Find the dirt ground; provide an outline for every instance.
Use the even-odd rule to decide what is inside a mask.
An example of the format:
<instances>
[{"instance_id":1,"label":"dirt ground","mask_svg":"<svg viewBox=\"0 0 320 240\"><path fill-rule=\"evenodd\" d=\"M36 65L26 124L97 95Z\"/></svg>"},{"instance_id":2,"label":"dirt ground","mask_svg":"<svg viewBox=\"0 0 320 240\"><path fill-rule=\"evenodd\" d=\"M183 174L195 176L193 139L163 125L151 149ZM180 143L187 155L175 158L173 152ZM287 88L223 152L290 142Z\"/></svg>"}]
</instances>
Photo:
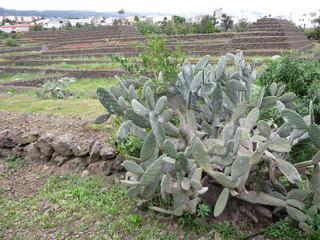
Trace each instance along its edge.
<instances>
[{"instance_id":1,"label":"dirt ground","mask_svg":"<svg viewBox=\"0 0 320 240\"><path fill-rule=\"evenodd\" d=\"M3 198L10 196L14 198L20 199L32 194L37 193L39 188L43 185L45 181L49 176L56 175L60 175L63 173L72 173L68 169L55 166L56 165L46 165L42 163L30 163L22 162L20 166L15 167L9 171L6 175L0 178L0 186L2 190L1 194ZM3 161L3 159L0 159L0 175L1 173L1 169L5 168Z\"/></svg>"}]
</instances>

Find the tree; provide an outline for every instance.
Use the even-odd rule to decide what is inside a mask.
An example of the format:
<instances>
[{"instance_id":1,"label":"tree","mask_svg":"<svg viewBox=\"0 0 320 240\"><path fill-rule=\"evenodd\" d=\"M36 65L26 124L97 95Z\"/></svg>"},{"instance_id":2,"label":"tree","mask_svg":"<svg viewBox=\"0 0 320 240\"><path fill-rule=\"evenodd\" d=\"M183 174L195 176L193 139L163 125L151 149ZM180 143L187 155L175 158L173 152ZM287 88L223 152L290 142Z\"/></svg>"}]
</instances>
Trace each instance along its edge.
<instances>
[{"instance_id":1,"label":"tree","mask_svg":"<svg viewBox=\"0 0 320 240\"><path fill-rule=\"evenodd\" d=\"M143 35L156 34L161 34L162 32L159 26L158 26L154 24L143 21L140 21L136 23L137 28L139 32Z\"/></svg>"},{"instance_id":2,"label":"tree","mask_svg":"<svg viewBox=\"0 0 320 240\"><path fill-rule=\"evenodd\" d=\"M214 26L215 20L212 16L208 15L207 15L203 17L199 25L199 33L213 33L214 31Z\"/></svg>"},{"instance_id":3,"label":"tree","mask_svg":"<svg viewBox=\"0 0 320 240\"><path fill-rule=\"evenodd\" d=\"M138 16L136 15L134 18L135 23L136 22L140 22L140 20Z\"/></svg>"},{"instance_id":4,"label":"tree","mask_svg":"<svg viewBox=\"0 0 320 240\"><path fill-rule=\"evenodd\" d=\"M82 28L82 26L78 21L75 26L77 28Z\"/></svg>"},{"instance_id":5,"label":"tree","mask_svg":"<svg viewBox=\"0 0 320 240\"><path fill-rule=\"evenodd\" d=\"M42 31L47 30L41 25L37 24L35 25L30 27L29 30L30 31Z\"/></svg>"},{"instance_id":6,"label":"tree","mask_svg":"<svg viewBox=\"0 0 320 240\"><path fill-rule=\"evenodd\" d=\"M235 24L235 29L237 32L241 32L242 31L249 26L249 23L247 22L247 18L241 18L237 24Z\"/></svg>"},{"instance_id":7,"label":"tree","mask_svg":"<svg viewBox=\"0 0 320 240\"><path fill-rule=\"evenodd\" d=\"M164 28L163 32L167 35L172 35L176 34L176 32L175 25L173 21L168 21L165 27Z\"/></svg>"},{"instance_id":8,"label":"tree","mask_svg":"<svg viewBox=\"0 0 320 240\"><path fill-rule=\"evenodd\" d=\"M121 25L122 23L121 19L114 19L113 24L114 25Z\"/></svg>"},{"instance_id":9,"label":"tree","mask_svg":"<svg viewBox=\"0 0 320 240\"><path fill-rule=\"evenodd\" d=\"M222 21L222 25L226 31L227 31L233 27L233 21L231 17L232 16L229 16L225 14L223 14L222 17L223 17Z\"/></svg>"},{"instance_id":10,"label":"tree","mask_svg":"<svg viewBox=\"0 0 320 240\"><path fill-rule=\"evenodd\" d=\"M18 23L17 21L8 19L9 18L6 18L2 20L2 25L6 25L4 24L9 23L10 25L14 25Z\"/></svg>"},{"instance_id":11,"label":"tree","mask_svg":"<svg viewBox=\"0 0 320 240\"><path fill-rule=\"evenodd\" d=\"M126 10L122 9L118 11L118 14L123 17L124 13L125 15L125 11Z\"/></svg>"},{"instance_id":12,"label":"tree","mask_svg":"<svg viewBox=\"0 0 320 240\"><path fill-rule=\"evenodd\" d=\"M175 15L172 17L172 21L176 24L180 24L185 23L186 19L184 17L180 17L180 16Z\"/></svg>"},{"instance_id":13,"label":"tree","mask_svg":"<svg viewBox=\"0 0 320 240\"><path fill-rule=\"evenodd\" d=\"M315 19L311 22L318 23L319 26L320 24L320 17Z\"/></svg>"},{"instance_id":14,"label":"tree","mask_svg":"<svg viewBox=\"0 0 320 240\"><path fill-rule=\"evenodd\" d=\"M165 28L167 24L167 19L168 21L167 17L164 17L162 22L160 22L160 27L162 31L163 32L164 32L164 28Z\"/></svg>"}]
</instances>

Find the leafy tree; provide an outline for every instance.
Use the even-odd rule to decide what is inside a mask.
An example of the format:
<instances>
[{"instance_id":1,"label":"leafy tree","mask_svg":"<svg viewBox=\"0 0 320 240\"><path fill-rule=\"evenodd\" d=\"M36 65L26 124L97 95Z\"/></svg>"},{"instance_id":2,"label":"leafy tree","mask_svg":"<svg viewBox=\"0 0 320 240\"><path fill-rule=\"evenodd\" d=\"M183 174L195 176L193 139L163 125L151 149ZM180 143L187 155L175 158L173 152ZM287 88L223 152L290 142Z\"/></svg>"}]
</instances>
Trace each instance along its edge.
<instances>
[{"instance_id":1,"label":"leafy tree","mask_svg":"<svg viewBox=\"0 0 320 240\"><path fill-rule=\"evenodd\" d=\"M134 18L135 23L136 22L140 22L140 20L138 16L136 15Z\"/></svg>"},{"instance_id":2,"label":"leafy tree","mask_svg":"<svg viewBox=\"0 0 320 240\"><path fill-rule=\"evenodd\" d=\"M28 29L31 31L43 31L46 29L41 25L37 25L39 24L32 26Z\"/></svg>"},{"instance_id":3,"label":"leafy tree","mask_svg":"<svg viewBox=\"0 0 320 240\"><path fill-rule=\"evenodd\" d=\"M189 29L190 33L195 34L201 33L200 32L200 25L196 23L193 23L192 25L191 23L190 30Z\"/></svg>"},{"instance_id":4,"label":"leafy tree","mask_svg":"<svg viewBox=\"0 0 320 240\"><path fill-rule=\"evenodd\" d=\"M122 18L125 13L125 11L126 10L122 9L118 11L118 14L122 16Z\"/></svg>"},{"instance_id":5,"label":"leafy tree","mask_svg":"<svg viewBox=\"0 0 320 240\"><path fill-rule=\"evenodd\" d=\"M164 28L166 27L168 19L166 18L168 17L164 17L162 22L160 22L160 27L162 31L163 32L164 32Z\"/></svg>"},{"instance_id":6,"label":"leafy tree","mask_svg":"<svg viewBox=\"0 0 320 240\"><path fill-rule=\"evenodd\" d=\"M8 38L4 40L3 43L5 46L17 46L20 45L16 42L17 41L11 38Z\"/></svg>"},{"instance_id":7,"label":"leafy tree","mask_svg":"<svg viewBox=\"0 0 320 240\"><path fill-rule=\"evenodd\" d=\"M208 20L206 23L206 33L213 33L214 29L214 28L213 24L211 20Z\"/></svg>"},{"instance_id":8,"label":"leafy tree","mask_svg":"<svg viewBox=\"0 0 320 240\"><path fill-rule=\"evenodd\" d=\"M235 27L234 25L236 31L239 32L241 32L249 26L249 23L247 22L247 18L241 18L237 24L235 24Z\"/></svg>"},{"instance_id":9,"label":"leafy tree","mask_svg":"<svg viewBox=\"0 0 320 240\"><path fill-rule=\"evenodd\" d=\"M9 37L9 34L5 32L0 30L0 39L5 39Z\"/></svg>"},{"instance_id":10,"label":"leafy tree","mask_svg":"<svg viewBox=\"0 0 320 240\"><path fill-rule=\"evenodd\" d=\"M9 18L6 18L2 20L2 25L6 25L4 24L9 23L10 25L14 25L18 23L17 21L8 19Z\"/></svg>"},{"instance_id":11,"label":"leafy tree","mask_svg":"<svg viewBox=\"0 0 320 240\"><path fill-rule=\"evenodd\" d=\"M213 33L214 31L215 20L212 16L208 15L207 15L201 20L199 28L199 33Z\"/></svg>"},{"instance_id":12,"label":"leafy tree","mask_svg":"<svg viewBox=\"0 0 320 240\"><path fill-rule=\"evenodd\" d=\"M233 27L233 21L231 17L231 16L224 14L221 16L223 17L222 22L222 26L224 27L225 31L227 31Z\"/></svg>"},{"instance_id":13,"label":"leafy tree","mask_svg":"<svg viewBox=\"0 0 320 240\"><path fill-rule=\"evenodd\" d=\"M189 24L185 23L179 23L181 24L176 24L176 34L188 34L189 30Z\"/></svg>"},{"instance_id":14,"label":"leafy tree","mask_svg":"<svg viewBox=\"0 0 320 240\"><path fill-rule=\"evenodd\" d=\"M77 28L82 28L82 26L78 21L75 26Z\"/></svg>"},{"instance_id":15,"label":"leafy tree","mask_svg":"<svg viewBox=\"0 0 320 240\"><path fill-rule=\"evenodd\" d=\"M174 51L167 49L166 44L167 39L157 36L155 37L150 37L147 42L143 52L141 54L141 58L145 67L149 70L154 71L158 76L162 72L163 77L168 83L172 83L175 79L177 75L178 71L177 65L180 64L181 66L185 59L185 52L183 52L181 42L177 45Z\"/></svg>"},{"instance_id":16,"label":"leafy tree","mask_svg":"<svg viewBox=\"0 0 320 240\"><path fill-rule=\"evenodd\" d=\"M304 35L308 37L308 39L312 39L319 40L320 38L320 26L317 27L313 29L304 29L303 31Z\"/></svg>"},{"instance_id":17,"label":"leafy tree","mask_svg":"<svg viewBox=\"0 0 320 240\"><path fill-rule=\"evenodd\" d=\"M122 25L122 23L121 19L114 19L113 24L114 25Z\"/></svg>"},{"instance_id":18,"label":"leafy tree","mask_svg":"<svg viewBox=\"0 0 320 240\"><path fill-rule=\"evenodd\" d=\"M318 23L320 26L320 18L317 18L313 20L314 23Z\"/></svg>"},{"instance_id":19,"label":"leafy tree","mask_svg":"<svg viewBox=\"0 0 320 240\"><path fill-rule=\"evenodd\" d=\"M181 16L174 15L173 18L172 17L174 23L177 24L181 24L185 23L186 19L183 17L179 17Z\"/></svg>"},{"instance_id":20,"label":"leafy tree","mask_svg":"<svg viewBox=\"0 0 320 240\"><path fill-rule=\"evenodd\" d=\"M175 25L173 21L168 21L165 27L164 28L163 32L167 35L172 35L176 34L176 30Z\"/></svg>"},{"instance_id":21,"label":"leafy tree","mask_svg":"<svg viewBox=\"0 0 320 240\"><path fill-rule=\"evenodd\" d=\"M136 24L136 26L139 32L143 35L158 34L162 34L162 31L160 27L154 24L146 22L138 21Z\"/></svg>"}]
</instances>

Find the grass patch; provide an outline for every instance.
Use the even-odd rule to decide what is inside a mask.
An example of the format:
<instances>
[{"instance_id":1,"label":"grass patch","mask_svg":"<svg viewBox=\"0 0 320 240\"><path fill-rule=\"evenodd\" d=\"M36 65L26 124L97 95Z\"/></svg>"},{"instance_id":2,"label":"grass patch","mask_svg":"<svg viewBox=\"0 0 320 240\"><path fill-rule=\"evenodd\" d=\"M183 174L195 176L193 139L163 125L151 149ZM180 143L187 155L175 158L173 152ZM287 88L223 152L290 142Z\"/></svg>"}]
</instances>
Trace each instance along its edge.
<instances>
[{"instance_id":1,"label":"grass patch","mask_svg":"<svg viewBox=\"0 0 320 240\"><path fill-rule=\"evenodd\" d=\"M16 74L3 72L0 71L0 82L5 82L13 80L23 79L27 79L32 78L41 77L45 76L45 74L44 72L36 73L14 73Z\"/></svg>"},{"instance_id":2,"label":"grass patch","mask_svg":"<svg viewBox=\"0 0 320 240\"><path fill-rule=\"evenodd\" d=\"M171 238L165 238L161 230L165 228L165 222L160 219L156 219L155 214L143 214L135 208L135 199L126 197L124 187L115 183L114 177L89 176L81 178L77 175L64 174L60 176L52 176L47 179L44 186L40 188L38 193L26 197L21 199L15 199L11 197L0 197L0 206L2 210L0 213L0 234L4 235L10 233L10 237L5 239L38 239L46 234L52 233L55 239L97 239L110 239L114 240L119 239L178 239L176 234L170 233ZM44 199L49 205L55 204L55 208L45 210L41 208L41 203Z\"/></svg>"},{"instance_id":3,"label":"grass patch","mask_svg":"<svg viewBox=\"0 0 320 240\"><path fill-rule=\"evenodd\" d=\"M4 159L3 158L3 163L5 168L3 173L0 173L0 178L9 176L11 170L25 163L25 160L20 158L17 158L13 156L11 156ZM0 195L1 193L1 187L0 189Z\"/></svg>"},{"instance_id":4,"label":"grass patch","mask_svg":"<svg viewBox=\"0 0 320 240\"><path fill-rule=\"evenodd\" d=\"M113 85L117 85L115 78L99 78L95 79L91 78L88 78L84 79L76 79L76 81L70 84L68 87L71 91L74 90L81 91L79 92L85 93L89 91L90 92L95 92L98 86L102 86L107 87Z\"/></svg>"},{"instance_id":5,"label":"grass patch","mask_svg":"<svg viewBox=\"0 0 320 240\"><path fill-rule=\"evenodd\" d=\"M80 69L102 69L106 70L109 69L113 69L120 68L121 66L120 64L116 63L92 63L74 64L70 64L66 61L67 62L63 62L55 64L47 65L41 67L48 68L46 67L53 68L63 68Z\"/></svg>"},{"instance_id":6,"label":"grass patch","mask_svg":"<svg viewBox=\"0 0 320 240\"><path fill-rule=\"evenodd\" d=\"M12 112L32 112L50 114L60 115L65 116L79 116L85 119L90 120L94 119L102 113L106 111L97 99L80 98L56 99L41 99L37 97L26 94L15 94L11 95L4 93L0 93L0 109Z\"/></svg>"},{"instance_id":7,"label":"grass patch","mask_svg":"<svg viewBox=\"0 0 320 240\"><path fill-rule=\"evenodd\" d=\"M0 54L0 57L14 56L18 56L23 55L21 56L27 55L31 55L40 54L43 52L41 51L33 51L29 52L16 52L8 53ZM18 47L16 48L18 49L23 47L25 46L20 46Z\"/></svg>"}]
</instances>

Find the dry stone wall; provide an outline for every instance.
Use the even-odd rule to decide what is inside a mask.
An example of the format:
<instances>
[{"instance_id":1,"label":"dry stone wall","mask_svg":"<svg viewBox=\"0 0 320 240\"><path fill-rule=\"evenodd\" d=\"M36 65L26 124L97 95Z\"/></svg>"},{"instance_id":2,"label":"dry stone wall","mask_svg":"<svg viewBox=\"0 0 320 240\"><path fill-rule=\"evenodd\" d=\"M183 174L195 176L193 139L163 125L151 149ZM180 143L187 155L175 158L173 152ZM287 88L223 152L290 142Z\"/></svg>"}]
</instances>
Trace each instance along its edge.
<instances>
[{"instance_id":1,"label":"dry stone wall","mask_svg":"<svg viewBox=\"0 0 320 240\"><path fill-rule=\"evenodd\" d=\"M123 169L121 165L123 158L114 147L108 143L108 133L95 133L88 129L88 122L75 118L70 118L28 113L26 114L11 113L0 111L1 120L0 121L0 157L7 157L12 156L22 158L29 162L39 162L51 164L77 172L87 171L91 173L108 175L115 171L120 171ZM38 125L41 121L44 124ZM14 125L19 123L19 126Z\"/></svg>"}]
</instances>

